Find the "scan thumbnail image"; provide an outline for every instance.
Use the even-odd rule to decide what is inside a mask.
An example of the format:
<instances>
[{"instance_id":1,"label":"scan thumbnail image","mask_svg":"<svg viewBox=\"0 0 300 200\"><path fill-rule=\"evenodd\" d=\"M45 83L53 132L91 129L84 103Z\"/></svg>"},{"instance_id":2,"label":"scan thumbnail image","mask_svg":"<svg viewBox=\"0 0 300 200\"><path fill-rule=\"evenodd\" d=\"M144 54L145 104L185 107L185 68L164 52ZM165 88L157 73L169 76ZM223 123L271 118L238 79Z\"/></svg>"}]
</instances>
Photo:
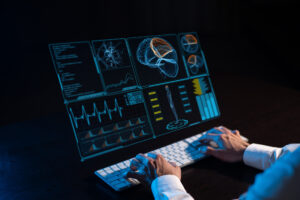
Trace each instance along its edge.
<instances>
[{"instance_id":1,"label":"scan thumbnail image","mask_svg":"<svg viewBox=\"0 0 300 200\"><path fill-rule=\"evenodd\" d=\"M206 72L204 64L204 60L202 55L191 54L186 57L186 64L189 72L191 76L205 73Z\"/></svg>"},{"instance_id":2,"label":"scan thumbnail image","mask_svg":"<svg viewBox=\"0 0 300 200\"><path fill-rule=\"evenodd\" d=\"M181 35L180 40L181 45L184 51L186 51L188 53L196 53L200 48L198 40L196 35L191 33L189 33Z\"/></svg>"},{"instance_id":3,"label":"scan thumbnail image","mask_svg":"<svg viewBox=\"0 0 300 200\"><path fill-rule=\"evenodd\" d=\"M92 43L94 50L95 58L98 65L102 74L106 91L110 92L126 90L133 87L137 85L133 70L131 64L128 52L125 41L126 40L120 39L116 40L111 40L93 41Z\"/></svg>"},{"instance_id":4,"label":"scan thumbnail image","mask_svg":"<svg viewBox=\"0 0 300 200\"><path fill-rule=\"evenodd\" d=\"M176 80L187 77L182 62L181 57L179 54L177 41L176 36L172 36L157 36L142 38L137 38L129 39L129 45L134 59L137 72L139 76L139 79L142 85L149 85L158 83L162 83L168 81Z\"/></svg>"},{"instance_id":5,"label":"scan thumbnail image","mask_svg":"<svg viewBox=\"0 0 300 200\"><path fill-rule=\"evenodd\" d=\"M180 45L182 49L187 69L190 76L194 76L206 73L205 62L204 58L201 52L201 49L197 34L195 33L183 33L179 35L179 37Z\"/></svg>"}]
</instances>

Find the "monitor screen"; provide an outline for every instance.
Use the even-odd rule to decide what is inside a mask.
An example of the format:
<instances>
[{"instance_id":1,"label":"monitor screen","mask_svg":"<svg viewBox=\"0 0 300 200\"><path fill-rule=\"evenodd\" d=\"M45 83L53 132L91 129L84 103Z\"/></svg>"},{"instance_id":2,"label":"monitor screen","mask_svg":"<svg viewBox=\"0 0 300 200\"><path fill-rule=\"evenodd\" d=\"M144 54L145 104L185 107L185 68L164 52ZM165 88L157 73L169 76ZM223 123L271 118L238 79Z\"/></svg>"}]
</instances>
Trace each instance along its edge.
<instances>
[{"instance_id":1,"label":"monitor screen","mask_svg":"<svg viewBox=\"0 0 300 200\"><path fill-rule=\"evenodd\" d=\"M158 136L167 134L219 117L220 113L210 79L204 55L200 45L197 33L186 33L139 37L50 44L49 46L55 68L60 84L65 105L73 128L77 144L82 161L112 151L147 140L154 139Z\"/></svg>"}]
</instances>

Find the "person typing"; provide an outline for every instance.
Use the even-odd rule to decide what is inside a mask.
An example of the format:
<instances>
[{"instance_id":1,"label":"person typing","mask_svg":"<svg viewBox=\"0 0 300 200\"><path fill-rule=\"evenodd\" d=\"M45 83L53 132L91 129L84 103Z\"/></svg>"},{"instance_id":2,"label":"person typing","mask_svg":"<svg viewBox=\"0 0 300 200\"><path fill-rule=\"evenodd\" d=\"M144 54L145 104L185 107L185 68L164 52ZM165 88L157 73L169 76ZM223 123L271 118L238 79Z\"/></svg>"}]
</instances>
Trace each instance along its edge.
<instances>
[{"instance_id":1,"label":"person typing","mask_svg":"<svg viewBox=\"0 0 300 200\"><path fill-rule=\"evenodd\" d=\"M210 130L200 138L200 143L199 152L213 156L226 162L237 162L242 161L247 165L265 171L257 176L253 185L249 187L248 191L241 195L239 199L259 200L274 199L300 199L300 192L299 188L300 182L300 144L291 144L287 145L282 148L273 147L259 144L249 144L242 139L238 130L232 131L223 126L219 126ZM147 155L139 154L133 159L130 165L130 169L127 174L127 178L133 178L137 179L145 185L151 188L153 195L156 200L191 200L193 198L185 189L181 182L181 169L174 163L168 162L160 154L148 153Z\"/></svg>"}]
</instances>

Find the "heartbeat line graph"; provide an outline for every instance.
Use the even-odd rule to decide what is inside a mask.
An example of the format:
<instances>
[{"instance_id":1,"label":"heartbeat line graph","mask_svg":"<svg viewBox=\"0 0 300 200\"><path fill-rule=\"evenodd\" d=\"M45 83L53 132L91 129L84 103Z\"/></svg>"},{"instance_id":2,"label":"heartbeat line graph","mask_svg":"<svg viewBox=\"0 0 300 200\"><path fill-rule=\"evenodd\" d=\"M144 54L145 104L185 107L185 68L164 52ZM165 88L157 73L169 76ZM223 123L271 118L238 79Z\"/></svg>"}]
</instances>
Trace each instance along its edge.
<instances>
[{"instance_id":1,"label":"heartbeat line graph","mask_svg":"<svg viewBox=\"0 0 300 200\"><path fill-rule=\"evenodd\" d=\"M128 73L125 75L125 77L123 81L122 79L119 83L107 85L106 88L107 89L113 88L115 87L119 87L123 85L126 85L130 80L134 80L134 78L132 74Z\"/></svg>"},{"instance_id":2,"label":"heartbeat line graph","mask_svg":"<svg viewBox=\"0 0 300 200\"><path fill-rule=\"evenodd\" d=\"M71 107L70 109L70 113L76 128L78 128L78 120L86 120L87 123L90 127L90 118L93 117L97 117L100 124L102 121L102 115L108 115L109 119L112 120L112 113L114 112L118 112L118 113L121 118L123 117L123 112L122 114L123 107L119 106L119 104L116 98L114 100L114 108L112 109L109 108L105 99L104 102L104 107L102 111L99 111L97 107L96 103L93 103L93 112L89 114L90 113L87 113L85 108L83 104L81 107L81 115L79 116L75 116L73 111Z\"/></svg>"}]
</instances>

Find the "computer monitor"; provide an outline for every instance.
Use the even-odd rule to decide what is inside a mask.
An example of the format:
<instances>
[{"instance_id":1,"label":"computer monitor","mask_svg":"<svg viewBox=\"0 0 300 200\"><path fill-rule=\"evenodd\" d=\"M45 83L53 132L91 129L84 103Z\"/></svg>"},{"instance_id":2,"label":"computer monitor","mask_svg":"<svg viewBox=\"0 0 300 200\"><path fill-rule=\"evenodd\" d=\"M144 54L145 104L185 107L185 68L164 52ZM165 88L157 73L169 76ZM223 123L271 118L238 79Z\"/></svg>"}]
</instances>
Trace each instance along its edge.
<instances>
[{"instance_id":1,"label":"computer monitor","mask_svg":"<svg viewBox=\"0 0 300 200\"><path fill-rule=\"evenodd\" d=\"M208 121L220 116L219 110L210 79L204 55L196 32L186 33L101 40L50 44L49 46L55 68L61 88L64 101L74 132L78 148L82 161L103 154L148 140L156 139L160 136Z\"/></svg>"}]
</instances>

